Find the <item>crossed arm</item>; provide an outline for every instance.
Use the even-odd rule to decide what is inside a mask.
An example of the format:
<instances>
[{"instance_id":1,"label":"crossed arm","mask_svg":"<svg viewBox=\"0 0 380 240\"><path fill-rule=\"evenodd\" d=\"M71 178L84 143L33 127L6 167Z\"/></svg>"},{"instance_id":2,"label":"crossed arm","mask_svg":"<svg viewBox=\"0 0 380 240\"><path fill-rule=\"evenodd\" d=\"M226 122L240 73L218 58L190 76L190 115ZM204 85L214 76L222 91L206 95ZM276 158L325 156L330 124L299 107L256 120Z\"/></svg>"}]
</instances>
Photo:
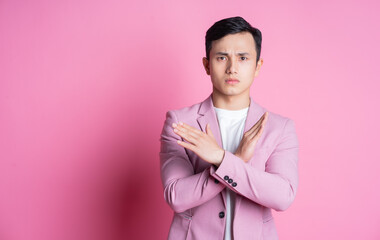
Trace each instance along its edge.
<instances>
[{"instance_id":1,"label":"crossed arm","mask_svg":"<svg viewBox=\"0 0 380 240\"><path fill-rule=\"evenodd\" d=\"M289 119L284 127L283 132L274 150L267 161L265 171L260 170L247 163L253 154L255 146L262 132L268 117L267 113L248 131L244 135L235 154L224 150L219 147L209 127L206 127L206 132L202 132L186 124L178 122L174 113L169 110L161 136L161 150L160 154L161 166L161 174L164 187L165 198L174 211L181 212L204 203L211 199L226 187L259 204L278 210L284 210L289 207L294 199L298 183L297 165L298 161L298 144L293 121ZM194 169L186 153L185 148L192 151L205 161L214 164L201 172L194 175ZM239 183L234 187L222 179L226 174ZM219 180L224 184L215 184L215 179Z\"/></svg>"}]
</instances>

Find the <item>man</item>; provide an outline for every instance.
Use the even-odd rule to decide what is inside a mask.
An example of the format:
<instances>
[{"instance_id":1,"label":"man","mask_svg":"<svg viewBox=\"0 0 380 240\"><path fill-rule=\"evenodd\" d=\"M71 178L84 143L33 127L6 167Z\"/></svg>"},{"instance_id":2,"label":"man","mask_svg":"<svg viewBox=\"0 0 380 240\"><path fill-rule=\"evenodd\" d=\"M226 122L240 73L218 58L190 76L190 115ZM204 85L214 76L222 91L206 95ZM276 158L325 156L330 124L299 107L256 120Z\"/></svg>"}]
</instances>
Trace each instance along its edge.
<instances>
[{"instance_id":1,"label":"man","mask_svg":"<svg viewBox=\"0 0 380 240\"><path fill-rule=\"evenodd\" d=\"M288 208L294 200L298 184L298 141L293 120L268 111L250 98L250 87L254 79L258 74L264 61L260 58L261 44L261 32L240 17L233 17L216 22L206 33L206 56L203 60L203 65L213 84L213 93L201 103L184 108L167 112L161 135L160 167L165 199L174 212L168 239L197 239L201 240L224 239L279 239L277 234L271 210L282 211Z\"/></svg>"}]
</instances>

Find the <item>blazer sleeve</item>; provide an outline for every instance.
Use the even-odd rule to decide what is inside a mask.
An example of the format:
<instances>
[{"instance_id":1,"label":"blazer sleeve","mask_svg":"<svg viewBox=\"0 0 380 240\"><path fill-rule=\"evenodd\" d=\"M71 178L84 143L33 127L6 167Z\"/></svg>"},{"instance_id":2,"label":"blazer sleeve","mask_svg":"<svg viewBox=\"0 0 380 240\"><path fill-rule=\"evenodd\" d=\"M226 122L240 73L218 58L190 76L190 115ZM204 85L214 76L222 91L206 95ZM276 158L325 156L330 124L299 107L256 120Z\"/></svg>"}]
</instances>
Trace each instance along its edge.
<instances>
[{"instance_id":1,"label":"blazer sleeve","mask_svg":"<svg viewBox=\"0 0 380 240\"><path fill-rule=\"evenodd\" d=\"M265 167L265 171L258 169L247 163L230 152L225 151L225 155L220 165L216 170L210 169L210 174L216 178L221 180L224 184L232 190L257 203L266 207L274 209L277 211L283 211L287 209L294 200L298 185L298 154L299 146L294 123L292 119L287 119L281 135L275 148L267 160ZM229 183L227 179L232 179Z\"/></svg>"},{"instance_id":2,"label":"blazer sleeve","mask_svg":"<svg viewBox=\"0 0 380 240\"><path fill-rule=\"evenodd\" d=\"M166 119L162 131L160 140L161 144L161 149L159 154L160 158L160 166L162 183L164 188L164 198L171 208L176 212L182 212L188 209L201 205L214 197L225 188L225 185L217 182L210 174L211 170L215 171L215 167L213 165L207 168L203 171L195 174L194 168L191 161L184 148L177 143L181 138L173 132L172 123L178 123L175 113L169 110L166 114Z\"/></svg>"}]
</instances>

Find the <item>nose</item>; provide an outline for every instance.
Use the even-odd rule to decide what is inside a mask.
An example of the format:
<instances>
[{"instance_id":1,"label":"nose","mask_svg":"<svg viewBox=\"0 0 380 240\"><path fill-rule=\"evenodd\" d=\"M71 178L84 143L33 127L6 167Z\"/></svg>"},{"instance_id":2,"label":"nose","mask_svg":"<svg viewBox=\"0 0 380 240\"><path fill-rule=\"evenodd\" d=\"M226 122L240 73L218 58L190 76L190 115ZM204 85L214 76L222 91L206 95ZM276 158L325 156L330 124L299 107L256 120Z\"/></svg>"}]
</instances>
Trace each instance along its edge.
<instances>
[{"instance_id":1,"label":"nose","mask_svg":"<svg viewBox=\"0 0 380 240\"><path fill-rule=\"evenodd\" d=\"M230 74L234 74L237 73L237 64L236 60L232 58L232 60L231 58L229 62L228 60L228 64L226 69L226 73Z\"/></svg>"}]
</instances>

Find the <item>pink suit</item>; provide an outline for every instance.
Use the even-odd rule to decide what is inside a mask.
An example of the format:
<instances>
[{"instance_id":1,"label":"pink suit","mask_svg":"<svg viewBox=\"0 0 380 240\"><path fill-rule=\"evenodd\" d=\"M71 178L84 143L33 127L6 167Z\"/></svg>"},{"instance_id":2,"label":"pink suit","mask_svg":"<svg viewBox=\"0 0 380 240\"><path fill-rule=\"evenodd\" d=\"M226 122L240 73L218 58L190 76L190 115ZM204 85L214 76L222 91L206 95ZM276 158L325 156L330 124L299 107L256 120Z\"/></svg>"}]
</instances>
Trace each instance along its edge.
<instances>
[{"instance_id":1,"label":"pink suit","mask_svg":"<svg viewBox=\"0 0 380 240\"><path fill-rule=\"evenodd\" d=\"M221 165L217 168L201 159L193 152L182 147L175 142L181 138L173 132L172 123L184 122L205 132L206 123L209 123L212 131L218 143L222 147L221 137L211 95L201 103L177 110L168 111L161 135L161 147L160 156L161 176L164 189L164 198L174 211L174 215L169 233L168 239L179 240L185 239L210 240L222 240L224 235L225 221L225 188L229 188L237 193L233 229L234 240L257 239L278 239L277 233L271 210L283 211L289 207L295 198L298 184L298 141L293 120L286 118L274 113L269 112L268 119L262 135L258 141L253 156L248 163L237 157L233 153L226 151ZM267 110L256 103L251 99L244 131L245 132L251 128Z\"/></svg>"}]
</instances>

